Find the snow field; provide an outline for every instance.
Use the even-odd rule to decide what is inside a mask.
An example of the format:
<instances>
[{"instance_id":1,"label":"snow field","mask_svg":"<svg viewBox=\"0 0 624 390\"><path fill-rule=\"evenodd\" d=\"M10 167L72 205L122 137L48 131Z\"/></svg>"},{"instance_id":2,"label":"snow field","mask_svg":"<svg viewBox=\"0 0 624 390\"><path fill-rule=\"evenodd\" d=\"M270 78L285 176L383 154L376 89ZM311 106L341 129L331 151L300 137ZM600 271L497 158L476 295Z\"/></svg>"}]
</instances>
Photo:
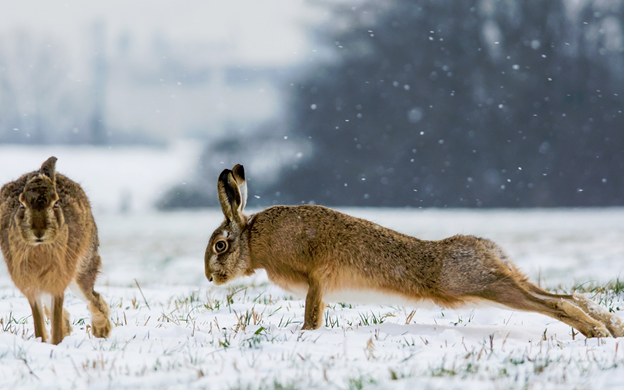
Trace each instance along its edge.
<instances>
[{"instance_id":1,"label":"snow field","mask_svg":"<svg viewBox=\"0 0 624 390\"><path fill-rule=\"evenodd\" d=\"M380 388L413 389L476 389L529 388L533 389L616 388L624 387L624 344L621 339L587 339L571 332L571 327L545 316L490 307L449 310L438 307L424 308L330 303L325 314L325 326L316 331L300 331L303 320L303 301L270 284L263 272L219 287L208 283L203 274L203 253L212 230L218 226L222 217L220 210L167 213L107 214L97 215L104 269L96 288L111 306L111 317L116 326L108 340L90 338L87 305L68 292L65 306L70 313L74 331L58 347L35 340L30 309L26 300L12 284L5 267L0 268L0 388L78 388L305 389L310 388L341 389ZM589 296L624 319L624 295L621 282L607 291L592 288L620 280L624 262L624 209L574 210L402 210L352 209L344 211L421 238L438 239L457 233L478 235L493 239L506 249L519 267L529 274L531 280L551 289L583 288Z\"/></svg>"},{"instance_id":2,"label":"snow field","mask_svg":"<svg viewBox=\"0 0 624 390\"><path fill-rule=\"evenodd\" d=\"M80 184L88 196L94 212L99 213L118 212L122 209L144 212L153 209L155 203L169 187L187 182L192 178L203 147L201 142L181 140L162 148L131 146L112 146L108 148L88 146L40 146L0 145L0 186L19 177L23 174L39 169L42 163L51 156L57 156L56 170Z\"/></svg>"}]
</instances>

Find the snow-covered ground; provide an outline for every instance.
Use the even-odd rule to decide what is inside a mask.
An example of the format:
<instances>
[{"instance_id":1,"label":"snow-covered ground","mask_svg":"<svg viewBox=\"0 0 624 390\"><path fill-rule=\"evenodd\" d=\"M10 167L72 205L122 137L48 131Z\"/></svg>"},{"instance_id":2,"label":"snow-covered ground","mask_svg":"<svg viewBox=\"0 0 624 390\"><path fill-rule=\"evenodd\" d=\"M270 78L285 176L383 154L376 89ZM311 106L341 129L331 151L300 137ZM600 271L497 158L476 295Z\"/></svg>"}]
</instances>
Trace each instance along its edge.
<instances>
[{"instance_id":1,"label":"snow-covered ground","mask_svg":"<svg viewBox=\"0 0 624 390\"><path fill-rule=\"evenodd\" d=\"M50 154L58 157L57 169L82 184L92 201L99 229L104 269L96 287L110 304L115 328L108 340L93 339L88 332L89 316L85 304L68 292L66 303L75 331L56 347L33 339L34 330L28 302L13 285L4 264L0 266L0 388L127 388L294 389L319 388L342 389L379 388L417 389L550 388L624 388L624 341L589 339L571 333L568 326L544 316L495 308L448 309L330 303L322 329L302 332L303 302L269 283L263 272L217 288L204 278L203 255L208 238L222 220L220 209L156 214L152 205L163 190L190 179L202 146L188 142L161 149L144 148L36 147L0 146L0 184L36 169ZM624 208L580 210L418 210L348 209L343 211L420 238L438 239L459 233L489 237L504 247L532 280L548 288L569 290L577 283L589 287L624 278ZM595 299L624 318L624 294L595 295ZM124 203L130 212L118 213Z\"/></svg>"},{"instance_id":2,"label":"snow-covered ground","mask_svg":"<svg viewBox=\"0 0 624 390\"><path fill-rule=\"evenodd\" d=\"M25 173L39 169L42 163L52 155L58 158L56 169L81 185L89 197L95 212L105 213L118 212L122 209L133 211L145 211L153 208L154 204L166 190L175 185L183 184L193 178L193 173L198 163L203 144L196 141L177 141L169 146L160 148L129 146L112 146L107 148L87 146L42 146L0 145L0 185L16 179Z\"/></svg>"},{"instance_id":3,"label":"snow-covered ground","mask_svg":"<svg viewBox=\"0 0 624 390\"><path fill-rule=\"evenodd\" d=\"M415 389L589 388L624 388L624 343L622 339L589 339L571 334L570 327L543 315L486 307L449 310L436 307L425 309L408 307L331 303L326 313L324 328L302 332L303 302L270 284L263 273L218 287L208 283L203 274L203 254L208 237L223 218L219 210L170 213L138 212L127 214L97 213L104 269L97 287L111 306L111 316L116 325L109 340L90 338L87 327L89 320L86 305L68 292L65 306L72 316L74 332L56 347L33 339L34 330L27 300L13 287L5 267L0 268L0 388L117 388L304 389L308 388L343 389L378 388ZM570 289L575 283L600 284L624 277L624 208L583 210L412 210L352 209L344 211L421 238L436 239L459 233L490 237L506 249L531 279L545 287ZM624 294L594 297L624 319Z\"/></svg>"}]
</instances>

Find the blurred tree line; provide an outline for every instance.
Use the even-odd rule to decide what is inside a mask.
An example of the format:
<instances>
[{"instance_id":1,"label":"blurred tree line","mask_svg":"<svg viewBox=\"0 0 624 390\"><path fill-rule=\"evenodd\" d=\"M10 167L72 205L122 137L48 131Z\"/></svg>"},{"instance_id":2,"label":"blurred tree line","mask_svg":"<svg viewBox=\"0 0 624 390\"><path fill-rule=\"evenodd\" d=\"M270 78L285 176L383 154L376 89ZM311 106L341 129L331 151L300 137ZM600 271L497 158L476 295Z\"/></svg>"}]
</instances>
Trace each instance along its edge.
<instances>
[{"instance_id":1,"label":"blurred tree line","mask_svg":"<svg viewBox=\"0 0 624 390\"><path fill-rule=\"evenodd\" d=\"M370 206L503 207L624 205L624 37L623 30L624 8L621 1L513 1L391 0L335 5L335 16L316 38L332 51L324 60L311 62L291 89L288 126L293 134L312 143L311 156L285 166L275 184L263 188L254 183L265 202L294 204L308 202L329 205Z\"/></svg>"}]
</instances>

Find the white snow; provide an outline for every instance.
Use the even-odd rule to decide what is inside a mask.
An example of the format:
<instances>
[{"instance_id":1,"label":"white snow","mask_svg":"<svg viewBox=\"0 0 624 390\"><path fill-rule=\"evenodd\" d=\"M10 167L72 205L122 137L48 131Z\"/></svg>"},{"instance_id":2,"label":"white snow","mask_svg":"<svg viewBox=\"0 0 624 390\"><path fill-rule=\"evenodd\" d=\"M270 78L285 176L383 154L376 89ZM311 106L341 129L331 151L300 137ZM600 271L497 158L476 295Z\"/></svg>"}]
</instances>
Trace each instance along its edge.
<instances>
[{"instance_id":1,"label":"white snow","mask_svg":"<svg viewBox=\"0 0 624 390\"><path fill-rule=\"evenodd\" d=\"M58 158L56 166L57 172L64 174L80 184L89 196L93 209L96 213L109 212L118 212L122 207L126 207L131 211L135 210L142 211L151 209L164 191L176 184L182 184L191 179L196 168L203 144L197 141L178 141L167 147L158 148L150 147L111 146L110 148L102 148L87 146L42 146L0 145L0 185L16 179L23 174L39 169L42 163L49 157L53 155Z\"/></svg>"},{"instance_id":2,"label":"white snow","mask_svg":"<svg viewBox=\"0 0 624 390\"><path fill-rule=\"evenodd\" d=\"M545 316L490 307L467 308L458 310L391 305L331 303L326 311L324 326L319 330L301 332L304 301L270 284L264 272L218 287L206 281L202 261L208 238L223 218L220 210L161 213L138 208L131 214L96 212L104 269L96 288L111 306L111 317L116 325L109 340L91 338L88 333L89 315L85 304L68 291L65 305L70 313L74 330L58 347L33 339L34 329L28 303L12 283L5 266L0 266L0 388L187 389L287 388L480 389L520 388L549 389L624 387L624 345L621 339L586 339L562 323ZM437 239L460 233L489 237L501 245L532 280L545 287L570 289L575 283L602 284L621 276L624 262L624 208L578 210L425 210L347 209L343 211L420 238ZM85 174L93 169L102 175L108 160L95 150L59 152L59 171L79 176L100 211L115 208L99 192L117 193L116 180L131 182L126 174L137 175L132 163L143 170L137 181L157 192L184 164L149 150L132 152L137 162L111 167L117 175L93 181ZM33 160L32 149L14 153L11 166L1 165L2 183L36 167L50 150ZM586 295L624 320L624 294ZM4 164L6 149L0 149L0 163ZM160 169L168 175L161 177L150 171ZM136 200L149 197L137 189Z\"/></svg>"},{"instance_id":3,"label":"white snow","mask_svg":"<svg viewBox=\"0 0 624 390\"><path fill-rule=\"evenodd\" d=\"M416 309L400 306L329 304L324 325L320 330L302 332L303 302L269 283L264 272L218 287L208 283L203 274L203 253L209 236L223 218L218 209L198 212L109 214L98 217L104 270L97 288L111 305L111 315L116 325L109 340L92 339L87 332L88 312L84 303L69 292L65 304L72 317L74 332L57 347L33 339L34 330L27 301L12 284L4 266L0 272L0 388L280 388L403 388L603 388L624 386L624 355L621 339L586 339L577 333L573 340L569 326L542 315L488 307L448 310L437 307ZM577 282L603 283L618 277L624 255L624 209L576 211L572 210L500 211L429 210L425 211L353 209L345 211L423 238L435 239L458 233L474 233L495 239L514 257L517 264L545 287L570 286ZM624 295L595 298L624 317Z\"/></svg>"}]
</instances>

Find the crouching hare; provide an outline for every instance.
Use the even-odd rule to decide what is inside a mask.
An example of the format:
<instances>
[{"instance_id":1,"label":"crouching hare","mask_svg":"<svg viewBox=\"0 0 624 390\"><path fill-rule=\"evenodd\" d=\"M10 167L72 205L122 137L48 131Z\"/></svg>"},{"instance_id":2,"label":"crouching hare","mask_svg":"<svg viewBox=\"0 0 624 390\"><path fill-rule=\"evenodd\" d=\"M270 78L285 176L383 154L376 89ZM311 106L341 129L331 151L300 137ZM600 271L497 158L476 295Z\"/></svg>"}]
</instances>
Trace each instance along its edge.
<instances>
[{"instance_id":1,"label":"crouching hare","mask_svg":"<svg viewBox=\"0 0 624 390\"><path fill-rule=\"evenodd\" d=\"M237 165L231 170L224 170L218 180L218 194L225 220L212 234L205 253L205 270L207 279L218 285L240 276L253 274L256 269L265 269L270 280L288 291L306 293L304 330L315 329L321 326L325 300L335 300L342 293L370 292L394 296L413 302L428 300L444 307L457 307L466 303L487 301L504 305L512 309L542 313L574 327L587 337L624 337L624 321L580 294L564 295L552 294L529 282L526 276L515 267L503 250L492 241L472 236L458 235L438 241L421 240L321 206L310 205L288 206L273 206L250 216L243 215L247 197L247 191L243 166Z\"/></svg>"},{"instance_id":2,"label":"crouching hare","mask_svg":"<svg viewBox=\"0 0 624 390\"><path fill-rule=\"evenodd\" d=\"M63 308L64 294L68 286L79 297L89 303L91 315L91 330L95 337L108 337L112 328L109 316L109 307L100 295L92 289L102 263L97 250L99 244L96 227L87 196L79 185L65 176L55 173L56 157L51 157L44 162L39 170L23 175L18 179L3 186L0 191L0 246L13 282L29 301L32 311L36 337L40 337L44 343L48 338L43 315L43 310L51 320L52 344L58 344L72 331L67 311Z\"/></svg>"}]
</instances>

